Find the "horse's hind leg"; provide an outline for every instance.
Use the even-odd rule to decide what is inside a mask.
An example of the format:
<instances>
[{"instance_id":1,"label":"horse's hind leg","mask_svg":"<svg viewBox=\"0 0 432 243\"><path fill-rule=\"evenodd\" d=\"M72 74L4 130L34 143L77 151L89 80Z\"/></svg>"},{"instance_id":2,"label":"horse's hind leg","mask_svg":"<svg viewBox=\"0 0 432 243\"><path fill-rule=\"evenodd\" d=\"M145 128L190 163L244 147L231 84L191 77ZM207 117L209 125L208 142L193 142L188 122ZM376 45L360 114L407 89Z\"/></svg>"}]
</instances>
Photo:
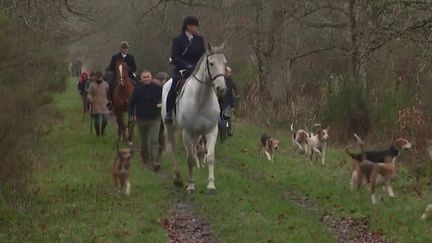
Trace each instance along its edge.
<instances>
[{"instance_id":1,"label":"horse's hind leg","mask_svg":"<svg viewBox=\"0 0 432 243\"><path fill-rule=\"evenodd\" d=\"M118 137L124 141L125 141L125 124L123 119L123 115L121 113L117 113L116 115L118 130Z\"/></svg>"},{"instance_id":2,"label":"horse's hind leg","mask_svg":"<svg viewBox=\"0 0 432 243\"><path fill-rule=\"evenodd\" d=\"M117 134L119 139L121 135L121 130L120 125L121 127L120 122L121 122L118 114L115 110L114 113L115 111L115 115L117 126Z\"/></svg>"},{"instance_id":3,"label":"horse's hind leg","mask_svg":"<svg viewBox=\"0 0 432 243\"><path fill-rule=\"evenodd\" d=\"M183 129L183 140L186 150L187 155L188 171L188 181L187 192L190 193L195 191L195 185L193 177L193 168L195 164L199 165L199 164L196 151L196 146L198 142L199 138L199 136L195 137L192 136L185 131Z\"/></svg>"},{"instance_id":4,"label":"horse's hind leg","mask_svg":"<svg viewBox=\"0 0 432 243\"><path fill-rule=\"evenodd\" d=\"M128 129L127 142L129 145L133 145L134 129L135 125L134 121L130 121L129 119L127 124Z\"/></svg>"},{"instance_id":5,"label":"horse's hind leg","mask_svg":"<svg viewBox=\"0 0 432 243\"><path fill-rule=\"evenodd\" d=\"M218 128L216 125L215 127L211 132L206 135L207 143L207 152L208 150L207 158L208 172L209 170L208 178L208 182L207 189L209 193L211 193L215 192L216 188L214 182L215 178L214 176L215 156L215 148L217 140L218 134Z\"/></svg>"},{"instance_id":6,"label":"horse's hind leg","mask_svg":"<svg viewBox=\"0 0 432 243\"><path fill-rule=\"evenodd\" d=\"M176 128L172 126L166 126L166 130L167 134L168 142L169 143L171 148L171 152L173 156L174 174L174 185L178 187L183 187L183 180L182 182L180 171L178 167L177 155L176 140Z\"/></svg>"}]
</instances>

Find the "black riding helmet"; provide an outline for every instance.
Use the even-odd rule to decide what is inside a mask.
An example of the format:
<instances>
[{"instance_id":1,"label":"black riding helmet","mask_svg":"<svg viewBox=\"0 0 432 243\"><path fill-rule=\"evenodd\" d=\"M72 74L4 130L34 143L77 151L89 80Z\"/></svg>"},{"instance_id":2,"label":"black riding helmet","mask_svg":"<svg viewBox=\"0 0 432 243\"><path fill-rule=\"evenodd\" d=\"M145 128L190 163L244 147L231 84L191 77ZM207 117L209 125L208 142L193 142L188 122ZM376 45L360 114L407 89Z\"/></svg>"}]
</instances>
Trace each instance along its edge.
<instances>
[{"instance_id":1,"label":"black riding helmet","mask_svg":"<svg viewBox=\"0 0 432 243\"><path fill-rule=\"evenodd\" d=\"M199 22L197 18L193 16L187 16L183 21L182 32L186 31L187 27L187 25L199 26Z\"/></svg>"}]
</instances>

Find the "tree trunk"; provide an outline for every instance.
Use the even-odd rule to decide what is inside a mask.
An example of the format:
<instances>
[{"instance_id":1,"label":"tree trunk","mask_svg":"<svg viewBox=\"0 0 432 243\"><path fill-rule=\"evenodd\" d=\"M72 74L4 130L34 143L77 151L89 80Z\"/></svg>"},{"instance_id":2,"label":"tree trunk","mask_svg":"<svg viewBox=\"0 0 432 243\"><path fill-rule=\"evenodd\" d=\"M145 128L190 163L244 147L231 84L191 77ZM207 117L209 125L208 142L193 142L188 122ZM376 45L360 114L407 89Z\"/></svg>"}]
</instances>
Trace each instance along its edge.
<instances>
[{"instance_id":1,"label":"tree trunk","mask_svg":"<svg viewBox=\"0 0 432 243\"><path fill-rule=\"evenodd\" d=\"M286 101L288 105L291 99L292 93L291 95L292 90L291 90L292 72L292 64L291 60L287 60L289 61L284 65L284 74L285 86L284 88L286 96Z\"/></svg>"},{"instance_id":2,"label":"tree trunk","mask_svg":"<svg viewBox=\"0 0 432 243\"><path fill-rule=\"evenodd\" d=\"M368 54L367 52L369 43L368 32L368 11L370 11L370 5L366 2L356 3L356 0L349 0L349 12L350 18L351 38L352 44L351 69L352 75L354 79L362 84L363 92L365 95L367 92L367 76Z\"/></svg>"}]
</instances>

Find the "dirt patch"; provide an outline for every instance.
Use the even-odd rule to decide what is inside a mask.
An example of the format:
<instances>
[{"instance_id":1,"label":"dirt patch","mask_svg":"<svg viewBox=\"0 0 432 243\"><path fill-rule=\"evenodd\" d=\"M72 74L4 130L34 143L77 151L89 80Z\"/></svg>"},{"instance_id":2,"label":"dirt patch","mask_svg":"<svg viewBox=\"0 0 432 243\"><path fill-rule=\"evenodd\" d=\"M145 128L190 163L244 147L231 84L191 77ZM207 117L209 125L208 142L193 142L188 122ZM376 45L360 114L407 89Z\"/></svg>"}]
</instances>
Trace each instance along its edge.
<instances>
[{"instance_id":1,"label":"dirt patch","mask_svg":"<svg viewBox=\"0 0 432 243\"><path fill-rule=\"evenodd\" d=\"M176 201L170 211L171 217L157 220L166 231L170 242L177 243L218 243L216 236L211 231L209 223L202 217L198 215L194 209L193 203L190 203L182 201ZM162 164L162 169L155 174L162 180L173 180L170 172L164 169L164 164ZM152 170L152 166L141 162L141 163L145 169ZM185 190L184 188L179 190Z\"/></svg>"},{"instance_id":2,"label":"dirt patch","mask_svg":"<svg viewBox=\"0 0 432 243\"><path fill-rule=\"evenodd\" d=\"M370 232L366 219L344 218L337 218L335 219L328 216L324 216L323 221L330 230L335 235L339 242L360 243L386 243L391 241L387 239L384 234L374 232Z\"/></svg>"},{"instance_id":3,"label":"dirt patch","mask_svg":"<svg viewBox=\"0 0 432 243\"><path fill-rule=\"evenodd\" d=\"M173 208L171 213L172 217L168 219L164 219L162 223L163 227L167 230L167 234L171 242L178 243L216 243L217 239L210 230L210 226L208 222L194 212L192 205L184 202L178 202Z\"/></svg>"},{"instance_id":4,"label":"dirt patch","mask_svg":"<svg viewBox=\"0 0 432 243\"><path fill-rule=\"evenodd\" d=\"M333 216L331 211L327 211L322 215L321 220L333 235L339 242L358 243L387 243L392 241L388 240L384 234L377 232L370 232L366 218L361 219L353 218L340 218ZM315 203L306 196L296 192L288 191L283 194L283 198L290 201L296 205L300 207L305 208L315 213L319 213Z\"/></svg>"}]
</instances>

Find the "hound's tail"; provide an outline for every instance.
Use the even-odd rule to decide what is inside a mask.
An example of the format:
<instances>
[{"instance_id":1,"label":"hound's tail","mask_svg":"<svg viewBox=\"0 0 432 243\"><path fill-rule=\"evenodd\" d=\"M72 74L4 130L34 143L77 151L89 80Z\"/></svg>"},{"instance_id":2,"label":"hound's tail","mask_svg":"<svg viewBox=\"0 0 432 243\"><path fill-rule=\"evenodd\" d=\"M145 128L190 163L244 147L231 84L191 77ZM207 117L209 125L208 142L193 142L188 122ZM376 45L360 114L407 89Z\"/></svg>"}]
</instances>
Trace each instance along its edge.
<instances>
[{"instance_id":1,"label":"hound's tail","mask_svg":"<svg viewBox=\"0 0 432 243\"><path fill-rule=\"evenodd\" d=\"M357 141L358 145L359 145L362 158L362 160L366 160L366 156L364 148L364 141L355 133L353 134Z\"/></svg>"},{"instance_id":2,"label":"hound's tail","mask_svg":"<svg viewBox=\"0 0 432 243\"><path fill-rule=\"evenodd\" d=\"M296 134L293 127L293 122L290 127L291 129L292 135L292 139L295 140L296 136Z\"/></svg>"}]
</instances>

